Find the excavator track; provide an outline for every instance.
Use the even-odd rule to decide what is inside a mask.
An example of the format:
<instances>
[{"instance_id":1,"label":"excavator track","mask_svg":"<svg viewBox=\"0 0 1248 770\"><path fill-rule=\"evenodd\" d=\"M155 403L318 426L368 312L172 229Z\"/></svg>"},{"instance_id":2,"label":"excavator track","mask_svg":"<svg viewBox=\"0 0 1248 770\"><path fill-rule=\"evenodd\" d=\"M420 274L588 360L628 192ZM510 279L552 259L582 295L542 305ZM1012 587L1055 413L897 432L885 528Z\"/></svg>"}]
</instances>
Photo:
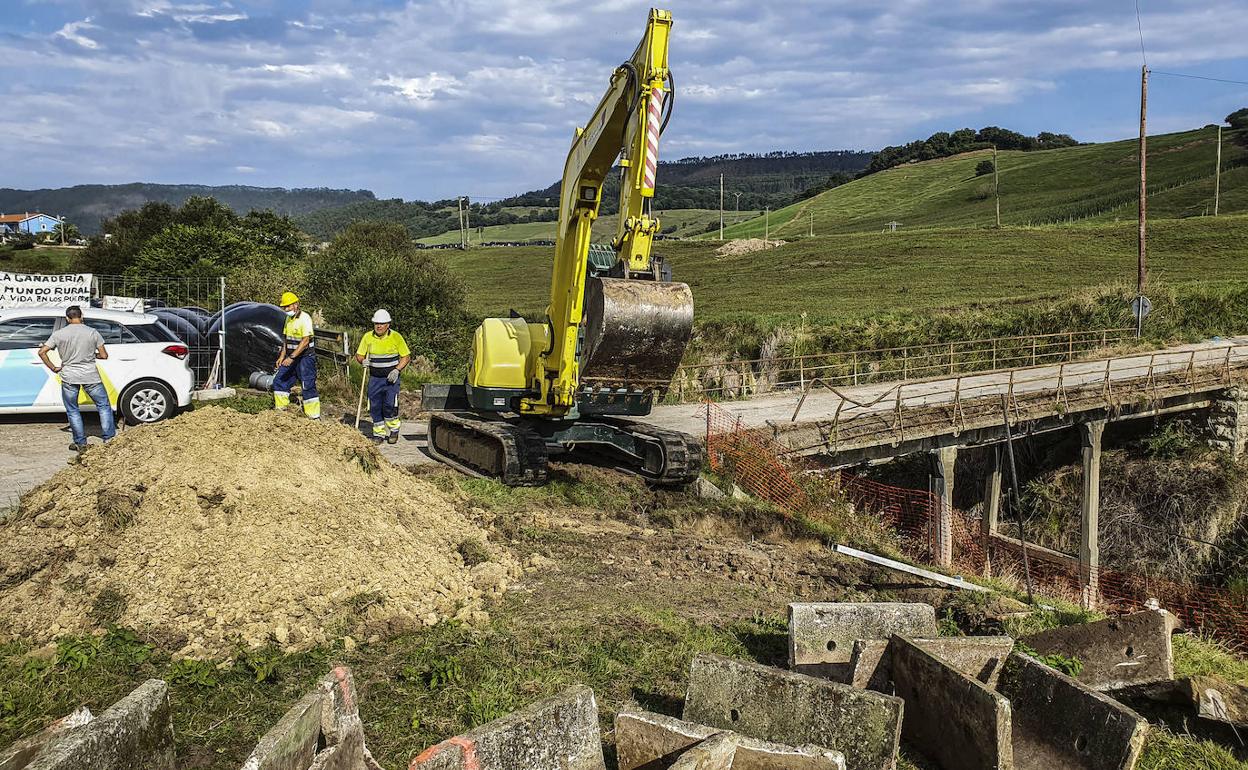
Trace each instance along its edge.
<instances>
[{"instance_id":1,"label":"excavator track","mask_svg":"<svg viewBox=\"0 0 1248 770\"><path fill-rule=\"evenodd\" d=\"M428 433L428 451L436 459L468 475L484 478L494 478L509 486L539 486L546 483L548 475L548 457L547 448L541 436L523 426L499 420L483 420L473 415L448 412L434 412L430 415Z\"/></svg>"},{"instance_id":2,"label":"excavator track","mask_svg":"<svg viewBox=\"0 0 1248 770\"><path fill-rule=\"evenodd\" d=\"M573 455L595 463L640 476L656 486L682 486L694 482L701 471L703 460L703 449L701 444L694 436L644 423L596 417L595 422L607 424L620 431L641 437L650 443L658 445L662 454L662 465L656 469L625 462L619 453L591 446L577 446Z\"/></svg>"}]
</instances>

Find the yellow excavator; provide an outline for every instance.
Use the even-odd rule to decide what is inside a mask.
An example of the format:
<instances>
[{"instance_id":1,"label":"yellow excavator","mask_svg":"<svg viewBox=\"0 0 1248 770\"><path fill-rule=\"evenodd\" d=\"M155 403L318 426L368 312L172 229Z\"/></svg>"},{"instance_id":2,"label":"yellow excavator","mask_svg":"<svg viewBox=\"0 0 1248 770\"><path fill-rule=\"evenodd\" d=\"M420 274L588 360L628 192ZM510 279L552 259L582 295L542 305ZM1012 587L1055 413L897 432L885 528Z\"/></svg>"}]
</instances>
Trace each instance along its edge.
<instances>
[{"instance_id":1,"label":"yellow excavator","mask_svg":"<svg viewBox=\"0 0 1248 770\"><path fill-rule=\"evenodd\" d=\"M671 281L670 268L650 250L661 223L651 213L657 169L659 140L674 104L673 81L668 66L668 44L672 21L670 11L651 9L644 36L632 56L613 72L608 88L587 125L577 129L563 172L550 300L544 320L528 321L518 316L485 319L474 333L465 383L424 387L424 405L430 412L427 449L437 459L468 474L496 478L513 487L545 484L548 458L553 455L632 471L658 485L681 485L695 479L702 462L702 447L695 437L628 419L647 415L677 369L693 330L693 299L688 285ZM618 159L621 176L618 229L611 244L591 244L591 226L598 215L603 184Z\"/></svg>"}]
</instances>

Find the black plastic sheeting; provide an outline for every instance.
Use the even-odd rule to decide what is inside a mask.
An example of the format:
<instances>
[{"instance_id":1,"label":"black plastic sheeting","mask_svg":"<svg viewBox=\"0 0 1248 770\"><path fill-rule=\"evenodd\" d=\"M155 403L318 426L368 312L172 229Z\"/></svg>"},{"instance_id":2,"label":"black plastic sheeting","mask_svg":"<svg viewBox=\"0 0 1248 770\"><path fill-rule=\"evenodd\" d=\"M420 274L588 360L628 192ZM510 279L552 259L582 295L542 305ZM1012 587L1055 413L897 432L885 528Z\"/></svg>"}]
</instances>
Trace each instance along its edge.
<instances>
[{"instance_id":1,"label":"black plastic sheeting","mask_svg":"<svg viewBox=\"0 0 1248 770\"><path fill-rule=\"evenodd\" d=\"M225 312L226 372L230 382L246 382L249 376L256 371L271 372L279 350L283 343L283 330L286 319L285 312L275 305L252 302L241 302L228 305ZM154 315L180 339L192 349L191 364L198 382L203 383L208 378L219 347L222 312L212 313L197 307L178 308L152 308L146 311Z\"/></svg>"}]
</instances>

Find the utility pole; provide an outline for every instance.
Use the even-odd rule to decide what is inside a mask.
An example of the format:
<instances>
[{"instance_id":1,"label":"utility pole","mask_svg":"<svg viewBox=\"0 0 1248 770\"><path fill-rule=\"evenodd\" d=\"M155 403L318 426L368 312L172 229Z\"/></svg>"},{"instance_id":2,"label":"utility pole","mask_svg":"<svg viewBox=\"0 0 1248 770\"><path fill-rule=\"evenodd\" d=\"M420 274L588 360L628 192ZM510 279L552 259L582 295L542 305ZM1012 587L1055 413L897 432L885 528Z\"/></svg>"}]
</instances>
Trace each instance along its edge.
<instances>
[{"instance_id":1,"label":"utility pole","mask_svg":"<svg viewBox=\"0 0 1248 770\"><path fill-rule=\"evenodd\" d=\"M1000 230L1001 226L999 189L998 157L996 145L993 145L993 160L994 182L994 193L996 213L996 228Z\"/></svg>"},{"instance_id":2,"label":"utility pole","mask_svg":"<svg viewBox=\"0 0 1248 770\"><path fill-rule=\"evenodd\" d=\"M64 247L66 244L66 229L65 218L63 215L59 217L60 222L61 240L61 245ZM1216 210L1216 203L1215 208Z\"/></svg>"},{"instance_id":3,"label":"utility pole","mask_svg":"<svg viewBox=\"0 0 1248 770\"><path fill-rule=\"evenodd\" d=\"M719 240L722 241L724 236L724 177L722 173L720 175L720 184L719 229Z\"/></svg>"},{"instance_id":4,"label":"utility pole","mask_svg":"<svg viewBox=\"0 0 1248 770\"><path fill-rule=\"evenodd\" d=\"M739 203L742 192L734 192L733 194L735 197L735 218L734 223L740 222L739 209Z\"/></svg>"},{"instance_id":5,"label":"utility pole","mask_svg":"<svg viewBox=\"0 0 1248 770\"><path fill-rule=\"evenodd\" d=\"M814 233L813 232L813 211L809 211L809 236L813 237Z\"/></svg>"},{"instance_id":6,"label":"utility pole","mask_svg":"<svg viewBox=\"0 0 1248 770\"><path fill-rule=\"evenodd\" d=\"M1146 233L1147 211L1147 133L1146 128L1147 106L1148 68L1142 66L1140 121L1139 156L1140 181L1139 196L1137 301L1137 337L1142 336L1143 300L1146 283Z\"/></svg>"},{"instance_id":7,"label":"utility pole","mask_svg":"<svg viewBox=\"0 0 1248 770\"><path fill-rule=\"evenodd\" d=\"M765 229L764 248L769 248L769 218L770 208L768 205L765 210Z\"/></svg>"},{"instance_id":8,"label":"utility pole","mask_svg":"<svg viewBox=\"0 0 1248 770\"><path fill-rule=\"evenodd\" d=\"M458 225L460 237L460 242L459 244L461 249L465 248L464 235L463 200L462 196L457 196L458 218Z\"/></svg>"},{"instance_id":9,"label":"utility pole","mask_svg":"<svg viewBox=\"0 0 1248 770\"><path fill-rule=\"evenodd\" d=\"M471 232L470 217L470 202L468 196L464 196L464 222L465 246L470 245Z\"/></svg>"},{"instance_id":10,"label":"utility pole","mask_svg":"<svg viewBox=\"0 0 1248 770\"><path fill-rule=\"evenodd\" d=\"M1220 175L1221 157L1222 135L1222 127L1219 123L1218 129L1217 144L1217 158L1215 170L1215 197L1213 215L1218 217L1220 193Z\"/></svg>"}]
</instances>

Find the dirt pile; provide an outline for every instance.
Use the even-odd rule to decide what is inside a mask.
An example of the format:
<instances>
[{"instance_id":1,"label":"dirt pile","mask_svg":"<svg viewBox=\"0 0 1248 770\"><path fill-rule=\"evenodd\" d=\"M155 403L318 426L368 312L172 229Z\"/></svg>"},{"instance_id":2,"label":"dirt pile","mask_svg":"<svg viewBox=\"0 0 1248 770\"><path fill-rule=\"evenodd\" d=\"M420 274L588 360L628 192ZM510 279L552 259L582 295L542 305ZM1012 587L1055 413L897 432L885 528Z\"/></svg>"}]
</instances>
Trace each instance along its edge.
<instances>
[{"instance_id":1,"label":"dirt pile","mask_svg":"<svg viewBox=\"0 0 1248 770\"><path fill-rule=\"evenodd\" d=\"M342 425L313 423L301 417L273 411L252 415L208 407L155 426L130 430L26 495L17 513L0 526L0 634L43 641L113 623L135 629L190 657L219 656L272 642L288 650L308 648L348 634L357 639L454 618L479 619L485 599L500 592L519 569L509 554L487 544L485 532L461 515L440 489L387 463L367 440Z\"/></svg>"},{"instance_id":2,"label":"dirt pile","mask_svg":"<svg viewBox=\"0 0 1248 770\"><path fill-rule=\"evenodd\" d=\"M734 256L747 254L769 248L774 248L784 245L786 241L773 239L769 240L752 238L748 239L737 239L729 241L715 251L717 256Z\"/></svg>"}]
</instances>

